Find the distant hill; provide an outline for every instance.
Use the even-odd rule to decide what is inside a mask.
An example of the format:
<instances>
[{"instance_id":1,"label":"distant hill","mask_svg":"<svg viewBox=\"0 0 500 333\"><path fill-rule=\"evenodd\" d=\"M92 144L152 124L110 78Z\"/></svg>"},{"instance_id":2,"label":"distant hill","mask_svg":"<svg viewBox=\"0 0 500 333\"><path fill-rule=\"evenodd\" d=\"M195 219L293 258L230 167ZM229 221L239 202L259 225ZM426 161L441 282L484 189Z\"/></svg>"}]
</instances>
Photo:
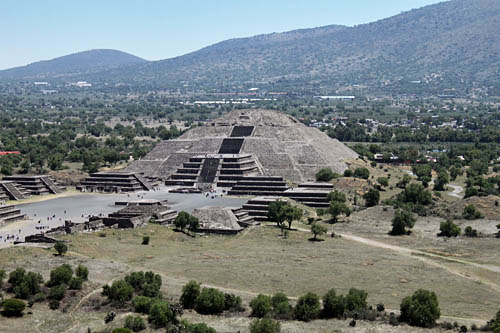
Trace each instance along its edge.
<instances>
[{"instance_id":1,"label":"distant hill","mask_svg":"<svg viewBox=\"0 0 500 333\"><path fill-rule=\"evenodd\" d=\"M119 83L131 86L158 87L181 87L222 88L257 86L261 87L311 87L318 90L322 87L339 87L346 84L358 84L372 86L399 86L400 82L423 81L429 80L441 88L440 82L445 82L445 87L462 86L472 87L477 82L492 85L500 84L500 0L453 0L409 11L372 23L349 27L335 25L228 40L176 58L150 62L140 62L125 69L120 67L90 74L84 78L96 83Z\"/></svg>"},{"instance_id":2,"label":"distant hill","mask_svg":"<svg viewBox=\"0 0 500 333\"><path fill-rule=\"evenodd\" d=\"M114 68L135 64L146 63L147 61L143 59L127 53L119 51L107 49L96 49L72 54L60 57L50 60L36 62L28 65L0 71L0 78L7 79L42 79L49 78L70 76L78 74L85 74L107 70Z\"/></svg>"}]
</instances>

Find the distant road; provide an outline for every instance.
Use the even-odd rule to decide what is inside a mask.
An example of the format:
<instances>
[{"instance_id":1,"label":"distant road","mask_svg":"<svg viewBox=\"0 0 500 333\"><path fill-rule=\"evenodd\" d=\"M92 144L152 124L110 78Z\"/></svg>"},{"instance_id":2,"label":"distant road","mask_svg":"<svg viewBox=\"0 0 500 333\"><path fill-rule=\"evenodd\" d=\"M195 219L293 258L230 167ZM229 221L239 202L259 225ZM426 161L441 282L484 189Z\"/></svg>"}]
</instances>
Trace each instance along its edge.
<instances>
[{"instance_id":1,"label":"distant road","mask_svg":"<svg viewBox=\"0 0 500 333\"><path fill-rule=\"evenodd\" d=\"M448 184L449 187L453 188L453 191L451 192L446 193L450 196L461 199L462 197L463 199L463 195L459 194L462 193L464 191L463 187L458 185L456 185Z\"/></svg>"}]
</instances>

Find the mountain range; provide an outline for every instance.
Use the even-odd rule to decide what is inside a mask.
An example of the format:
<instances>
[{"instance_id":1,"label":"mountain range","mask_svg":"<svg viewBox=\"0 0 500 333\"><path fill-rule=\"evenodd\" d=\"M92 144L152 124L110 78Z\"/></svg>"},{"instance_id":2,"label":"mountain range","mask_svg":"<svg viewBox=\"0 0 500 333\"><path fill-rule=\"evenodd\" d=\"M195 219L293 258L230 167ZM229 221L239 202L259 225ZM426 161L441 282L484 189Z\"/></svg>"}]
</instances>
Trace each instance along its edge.
<instances>
[{"instance_id":1,"label":"mountain range","mask_svg":"<svg viewBox=\"0 0 500 333\"><path fill-rule=\"evenodd\" d=\"M147 61L122 52L109 50L96 50L84 52L12 69L0 71L0 80L24 80L34 78L53 78L76 77L98 83L109 83L164 88L185 85L211 88L237 86L281 85L338 86L346 83L371 84L403 80L420 80L427 77L437 77L448 82L473 86L477 82L489 85L499 83L500 65L500 0L453 0L409 11L372 23L351 27L335 25L227 40L179 57L157 61Z\"/></svg>"}]
</instances>

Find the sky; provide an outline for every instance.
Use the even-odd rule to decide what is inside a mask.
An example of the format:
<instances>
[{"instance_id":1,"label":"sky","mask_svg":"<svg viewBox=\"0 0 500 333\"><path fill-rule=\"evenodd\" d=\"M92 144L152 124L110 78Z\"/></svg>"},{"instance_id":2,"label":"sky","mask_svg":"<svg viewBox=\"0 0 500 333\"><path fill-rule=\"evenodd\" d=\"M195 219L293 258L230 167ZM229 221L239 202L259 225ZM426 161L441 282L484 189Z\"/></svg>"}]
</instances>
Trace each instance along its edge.
<instances>
[{"instance_id":1,"label":"sky","mask_svg":"<svg viewBox=\"0 0 500 333\"><path fill-rule=\"evenodd\" d=\"M443 0L256 0L249 1L242 0L0 0L0 69L10 68L86 50L103 48L124 51L149 60L157 60L179 56L227 39L335 24L352 26L371 22L398 14L405 11L440 2Z\"/></svg>"}]
</instances>

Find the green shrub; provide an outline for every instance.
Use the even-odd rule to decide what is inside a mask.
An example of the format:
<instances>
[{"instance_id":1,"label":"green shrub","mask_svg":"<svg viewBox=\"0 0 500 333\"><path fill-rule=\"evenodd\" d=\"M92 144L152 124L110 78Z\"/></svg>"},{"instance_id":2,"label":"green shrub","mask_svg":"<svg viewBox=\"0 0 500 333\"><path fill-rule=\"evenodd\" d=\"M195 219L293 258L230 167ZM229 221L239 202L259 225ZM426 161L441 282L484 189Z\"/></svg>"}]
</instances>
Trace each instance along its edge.
<instances>
[{"instance_id":1,"label":"green shrub","mask_svg":"<svg viewBox=\"0 0 500 333\"><path fill-rule=\"evenodd\" d=\"M58 300L53 299L49 301L49 307L51 310L55 310L59 308L60 306L60 301Z\"/></svg>"},{"instance_id":2,"label":"green shrub","mask_svg":"<svg viewBox=\"0 0 500 333\"><path fill-rule=\"evenodd\" d=\"M344 177L352 177L353 173L351 170L347 169L346 169L343 174Z\"/></svg>"},{"instance_id":3,"label":"green shrub","mask_svg":"<svg viewBox=\"0 0 500 333\"><path fill-rule=\"evenodd\" d=\"M74 290L78 290L82 289L83 281L83 279L78 277L73 277L69 282L68 287L69 289Z\"/></svg>"},{"instance_id":4,"label":"green shrub","mask_svg":"<svg viewBox=\"0 0 500 333\"><path fill-rule=\"evenodd\" d=\"M409 325L427 328L435 326L436 320L439 319L440 315L439 303L436 294L427 290L419 289L414 294L403 299L400 308L401 313L400 317L400 321L407 322Z\"/></svg>"},{"instance_id":5,"label":"green shrub","mask_svg":"<svg viewBox=\"0 0 500 333\"><path fill-rule=\"evenodd\" d=\"M146 329L146 325L144 321L140 316L135 316L129 315L125 318L125 322L124 327L129 329L133 331L134 332L138 332L143 330Z\"/></svg>"},{"instance_id":6,"label":"green shrub","mask_svg":"<svg viewBox=\"0 0 500 333\"><path fill-rule=\"evenodd\" d=\"M222 313L224 309L225 302L225 298L224 293L214 288L203 288L200 294L197 298L195 304L195 309L198 313L203 314L215 314Z\"/></svg>"},{"instance_id":7,"label":"green shrub","mask_svg":"<svg viewBox=\"0 0 500 333\"><path fill-rule=\"evenodd\" d=\"M258 296L251 300L250 305L251 310L252 308L251 316L261 318L265 317L268 314L272 311L272 308L271 297L267 296L268 295L259 294Z\"/></svg>"},{"instance_id":8,"label":"green shrub","mask_svg":"<svg viewBox=\"0 0 500 333\"><path fill-rule=\"evenodd\" d=\"M137 296L132 299L132 305L134 312L138 313L147 314L149 313L152 302L152 299L148 297L142 296Z\"/></svg>"},{"instance_id":9,"label":"green shrub","mask_svg":"<svg viewBox=\"0 0 500 333\"><path fill-rule=\"evenodd\" d=\"M150 240L150 236L143 236L142 241L142 245L148 245Z\"/></svg>"},{"instance_id":10,"label":"green shrub","mask_svg":"<svg viewBox=\"0 0 500 333\"><path fill-rule=\"evenodd\" d=\"M274 318L284 320L289 320L293 319L293 309L291 305L289 304L289 300L287 296L283 293L277 293L271 297L271 302L273 309L272 313Z\"/></svg>"},{"instance_id":11,"label":"green shrub","mask_svg":"<svg viewBox=\"0 0 500 333\"><path fill-rule=\"evenodd\" d=\"M199 323L195 324L189 324L187 327L187 332L185 333L217 333L217 331L215 329L208 326L204 323Z\"/></svg>"},{"instance_id":12,"label":"green shrub","mask_svg":"<svg viewBox=\"0 0 500 333\"><path fill-rule=\"evenodd\" d=\"M134 289L132 286L123 280L117 280L112 283L111 287L105 288L103 292L115 305L119 306L123 306L127 302L131 300L133 295Z\"/></svg>"},{"instance_id":13,"label":"green shrub","mask_svg":"<svg viewBox=\"0 0 500 333\"><path fill-rule=\"evenodd\" d=\"M444 222L440 222L440 233L437 235L440 237L456 237L460 236L461 232L461 231L460 227L455 224L454 224L452 219L448 219Z\"/></svg>"},{"instance_id":14,"label":"green shrub","mask_svg":"<svg viewBox=\"0 0 500 333\"><path fill-rule=\"evenodd\" d=\"M26 304L22 301L18 299L10 298L12 299L8 299L4 300L1 304L2 308L2 315L8 317L19 317L23 315L23 312L26 306Z\"/></svg>"},{"instance_id":15,"label":"green shrub","mask_svg":"<svg viewBox=\"0 0 500 333\"><path fill-rule=\"evenodd\" d=\"M195 304L197 298L200 294L201 285L195 281L193 280L194 281L190 281L183 287L182 292L180 299L180 303L183 305L184 309L190 309L194 308Z\"/></svg>"},{"instance_id":16,"label":"green shrub","mask_svg":"<svg viewBox=\"0 0 500 333\"><path fill-rule=\"evenodd\" d=\"M316 175L316 181L327 182L335 178L338 178L339 176L339 175L334 173L330 168L322 168Z\"/></svg>"},{"instance_id":17,"label":"green shrub","mask_svg":"<svg viewBox=\"0 0 500 333\"><path fill-rule=\"evenodd\" d=\"M48 298L51 299L59 301L63 299L65 294L66 289L66 285L62 284L60 285L56 285L50 288L49 294Z\"/></svg>"},{"instance_id":18,"label":"green shrub","mask_svg":"<svg viewBox=\"0 0 500 333\"><path fill-rule=\"evenodd\" d=\"M170 308L168 303L164 301L155 301L151 306L148 319L150 323L154 326L158 328L165 327L169 324L176 324L177 320L174 312Z\"/></svg>"},{"instance_id":19,"label":"green shrub","mask_svg":"<svg viewBox=\"0 0 500 333\"><path fill-rule=\"evenodd\" d=\"M21 282L15 281L19 284L15 285L11 285L16 298L27 299L40 292L40 284L43 283L43 278L39 273L29 272L22 276Z\"/></svg>"},{"instance_id":20,"label":"green shrub","mask_svg":"<svg viewBox=\"0 0 500 333\"><path fill-rule=\"evenodd\" d=\"M281 328L280 323L271 319L267 318L264 318L260 319L255 319L250 325L250 333L279 333L281 332Z\"/></svg>"},{"instance_id":21,"label":"green shrub","mask_svg":"<svg viewBox=\"0 0 500 333\"><path fill-rule=\"evenodd\" d=\"M294 314L296 319L302 321L309 321L318 318L320 311L320 304L319 297L315 294L310 292L305 295L299 298L296 305L294 310Z\"/></svg>"},{"instance_id":22,"label":"green shrub","mask_svg":"<svg viewBox=\"0 0 500 333\"><path fill-rule=\"evenodd\" d=\"M336 291L334 289L330 289L323 297L323 316L326 318L340 318L343 316L345 309L344 299L342 295L336 295Z\"/></svg>"},{"instance_id":23,"label":"green shrub","mask_svg":"<svg viewBox=\"0 0 500 333\"><path fill-rule=\"evenodd\" d=\"M353 175L357 178L368 179L370 175L370 173L368 169L363 167L359 167L361 168L356 168Z\"/></svg>"},{"instance_id":24,"label":"green shrub","mask_svg":"<svg viewBox=\"0 0 500 333\"><path fill-rule=\"evenodd\" d=\"M71 279L73 275L73 271L70 265L66 264L64 264L54 269L50 272L50 279L47 284L50 287L62 284L68 284Z\"/></svg>"},{"instance_id":25,"label":"green shrub","mask_svg":"<svg viewBox=\"0 0 500 333\"><path fill-rule=\"evenodd\" d=\"M465 205L462 215L465 219L470 220L479 219L483 217L483 216L476 208L473 204L470 204L466 206Z\"/></svg>"},{"instance_id":26,"label":"green shrub","mask_svg":"<svg viewBox=\"0 0 500 333\"><path fill-rule=\"evenodd\" d=\"M64 242L58 241L57 241L54 246L54 249L59 253L57 254L62 255L67 252L68 248L66 244Z\"/></svg>"},{"instance_id":27,"label":"green shrub","mask_svg":"<svg viewBox=\"0 0 500 333\"><path fill-rule=\"evenodd\" d=\"M245 310L244 306L243 308L241 297L234 295L235 294L226 293L225 296L225 300L224 311L237 312L241 312Z\"/></svg>"},{"instance_id":28,"label":"green shrub","mask_svg":"<svg viewBox=\"0 0 500 333\"><path fill-rule=\"evenodd\" d=\"M464 231L464 235L467 237L472 237L470 238L478 237L478 233L476 229L474 229L470 226L467 226Z\"/></svg>"},{"instance_id":29,"label":"green shrub","mask_svg":"<svg viewBox=\"0 0 500 333\"><path fill-rule=\"evenodd\" d=\"M395 211L393 220L392 221L392 229L390 232L391 235L403 235L408 233L406 229L407 228L411 229L414 226L416 219L411 212L404 210L399 209Z\"/></svg>"},{"instance_id":30,"label":"green shrub","mask_svg":"<svg viewBox=\"0 0 500 333\"><path fill-rule=\"evenodd\" d=\"M80 278L84 280L84 281L88 280L88 276L89 272L88 268L86 266L79 264L81 265L78 265L75 271L75 275Z\"/></svg>"},{"instance_id":31,"label":"green shrub","mask_svg":"<svg viewBox=\"0 0 500 333\"><path fill-rule=\"evenodd\" d=\"M112 333L132 333L132 331L130 329L126 328L117 328L113 330Z\"/></svg>"}]
</instances>

